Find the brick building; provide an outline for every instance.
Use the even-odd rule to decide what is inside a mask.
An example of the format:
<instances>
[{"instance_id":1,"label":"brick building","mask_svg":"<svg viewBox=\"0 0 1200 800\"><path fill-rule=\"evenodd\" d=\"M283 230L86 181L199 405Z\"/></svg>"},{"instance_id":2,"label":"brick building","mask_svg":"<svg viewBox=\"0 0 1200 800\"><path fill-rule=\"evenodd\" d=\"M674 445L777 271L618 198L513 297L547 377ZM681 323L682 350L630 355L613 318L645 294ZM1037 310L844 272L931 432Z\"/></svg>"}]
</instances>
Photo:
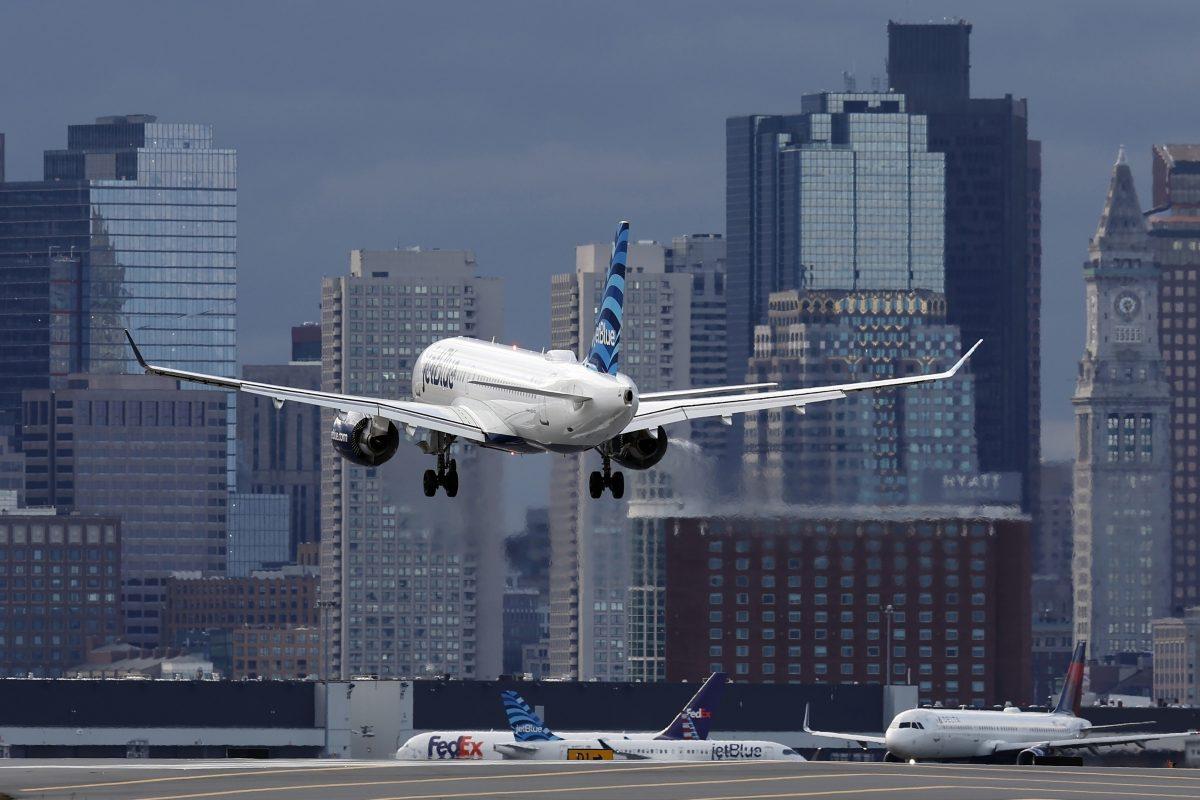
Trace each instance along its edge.
<instances>
[{"instance_id":1,"label":"brick building","mask_svg":"<svg viewBox=\"0 0 1200 800\"><path fill-rule=\"evenodd\" d=\"M257 572L245 578L207 577L176 575L166 581L165 641L174 642L180 631L221 628L317 626L318 620L316 605L318 578L312 569L292 567L277 571Z\"/></svg>"},{"instance_id":2,"label":"brick building","mask_svg":"<svg viewBox=\"0 0 1200 800\"><path fill-rule=\"evenodd\" d=\"M29 510L0 514L0 677L33 675L56 677L73 665L82 662L89 649L117 640L121 633L119 606L121 536L119 519L105 516L81 515L63 516Z\"/></svg>"},{"instance_id":3,"label":"brick building","mask_svg":"<svg viewBox=\"0 0 1200 800\"><path fill-rule=\"evenodd\" d=\"M889 672L893 683L917 683L921 703L988 705L1006 700L1024 702L1030 700L1029 518L1010 509L900 508L884 512L863 508L788 507L778 515L759 511L755 517L718 515L710 519L680 517L663 520L666 573L666 680L699 680L712 671L728 671L735 680L757 682L880 683Z\"/></svg>"},{"instance_id":4,"label":"brick building","mask_svg":"<svg viewBox=\"0 0 1200 800\"><path fill-rule=\"evenodd\" d=\"M235 680L244 678L283 679L293 679L319 674L321 659L320 634L318 628L305 626L291 627L241 627L232 631L232 669L229 676Z\"/></svg>"}]
</instances>

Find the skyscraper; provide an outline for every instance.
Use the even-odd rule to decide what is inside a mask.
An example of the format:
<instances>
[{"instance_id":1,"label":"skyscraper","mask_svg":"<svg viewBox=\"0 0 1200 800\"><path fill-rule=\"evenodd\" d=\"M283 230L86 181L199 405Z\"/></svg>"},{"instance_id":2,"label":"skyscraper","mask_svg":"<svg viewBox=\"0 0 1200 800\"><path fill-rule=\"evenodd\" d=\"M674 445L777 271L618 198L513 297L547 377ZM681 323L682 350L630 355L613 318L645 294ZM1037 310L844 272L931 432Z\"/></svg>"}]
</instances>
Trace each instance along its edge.
<instances>
[{"instance_id":1,"label":"skyscraper","mask_svg":"<svg viewBox=\"0 0 1200 800\"><path fill-rule=\"evenodd\" d=\"M552 476L550 519L551 533L550 632L552 675L604 680L624 680L627 676L627 609L631 580L631 531L626 501L594 500L587 495L587 477L595 467L592 453L562 457ZM718 384L724 380L724 355L721 334L724 312L724 247L719 235L699 234L674 238L670 248L653 241L638 241L629 246L620 370L632 378L642 392ZM553 276L551 283L551 348L574 351L581 360L586 355L610 257L609 244L592 244L576 247L576 272ZM628 475L633 496L650 491L660 498L670 497L674 489L669 471L656 468ZM723 433L707 423L698 423L691 429L677 425L670 436L717 450L723 443ZM671 450L690 448L676 441Z\"/></svg>"},{"instance_id":2,"label":"skyscraper","mask_svg":"<svg viewBox=\"0 0 1200 800\"><path fill-rule=\"evenodd\" d=\"M965 342L986 341L971 362L975 381L975 421L980 467L984 472L1016 472L1022 474L1024 508L1035 509L1040 448L1040 346L1036 291L1040 284L1040 148L1028 142L1028 105L1010 95L993 99L970 98L969 45L971 25L961 21L947 24L888 24L888 82L893 91L906 95L908 111L927 117L929 150L945 156L945 289L949 322L958 326Z\"/></svg>"},{"instance_id":3,"label":"skyscraper","mask_svg":"<svg viewBox=\"0 0 1200 800\"><path fill-rule=\"evenodd\" d=\"M182 390L174 380L144 375L72 375L62 389L25 391L22 438L25 456L27 503L113 517L121 521L121 607L128 641L141 647L158 647L166 576L175 569L220 574L226 569L227 495L225 463L226 393L209 390Z\"/></svg>"},{"instance_id":4,"label":"skyscraper","mask_svg":"<svg viewBox=\"0 0 1200 800\"><path fill-rule=\"evenodd\" d=\"M1171 388L1172 508L1172 605L1176 615L1186 608L1200 604L1200 415L1200 348L1197 344L1197 327L1200 323L1200 145L1156 145L1153 149L1153 208L1147 215L1154 256L1162 271L1162 290L1159 305L1159 325L1165 374Z\"/></svg>"},{"instance_id":5,"label":"skyscraper","mask_svg":"<svg viewBox=\"0 0 1200 800\"><path fill-rule=\"evenodd\" d=\"M328 447L322 448L321 581L323 639L329 643L327 675L491 677L500 674L504 565L499 517L502 454L467 448L455 453L465 489L457 499L423 497L419 476L430 464L411 439L403 438L395 457L378 467L349 464ZM502 334L503 306L501 280L478 275L474 255L466 250L351 251L349 274L325 279L322 288L323 391L399 398L410 396L413 365L423 349L436 340L457 335L488 339ZM326 413L321 429L330 430L334 414Z\"/></svg>"},{"instance_id":6,"label":"skyscraper","mask_svg":"<svg viewBox=\"0 0 1200 800\"><path fill-rule=\"evenodd\" d=\"M1169 615L1171 594L1170 577L1170 387L1165 379L1157 321L1160 274L1123 148L1113 171L1104 207L1084 265L1087 315L1086 341L1074 398L1077 439L1073 508L1074 532L1075 640L1088 640L1096 658L1123 652L1150 652L1152 645L1151 620Z\"/></svg>"},{"instance_id":7,"label":"skyscraper","mask_svg":"<svg viewBox=\"0 0 1200 800\"><path fill-rule=\"evenodd\" d=\"M237 151L214 147L211 125L158 122L152 115L100 116L94 124L68 126L67 149L45 151L43 182L0 183L0 313L0 325L10 332L0 343L0 423L17 425L20 389L61 387L68 374L137 372L122 330L133 330L147 359L180 368L233 377L236 367ZM229 478L233 476L235 405L230 397L227 429ZM20 295L7 291L13 280L22 286Z\"/></svg>"}]
</instances>

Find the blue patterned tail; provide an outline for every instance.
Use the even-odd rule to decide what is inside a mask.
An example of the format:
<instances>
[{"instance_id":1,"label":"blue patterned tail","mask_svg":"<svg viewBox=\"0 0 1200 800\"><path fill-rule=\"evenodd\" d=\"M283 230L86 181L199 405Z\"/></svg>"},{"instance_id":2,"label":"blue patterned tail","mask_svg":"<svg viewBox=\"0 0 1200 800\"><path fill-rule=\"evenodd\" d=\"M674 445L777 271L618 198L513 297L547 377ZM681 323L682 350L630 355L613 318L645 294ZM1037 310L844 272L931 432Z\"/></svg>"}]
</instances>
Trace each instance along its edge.
<instances>
[{"instance_id":1,"label":"blue patterned tail","mask_svg":"<svg viewBox=\"0 0 1200 800\"><path fill-rule=\"evenodd\" d=\"M667 728L657 735L655 739L708 739L713 714L721 700L728 678L727 673L717 672L710 676Z\"/></svg>"},{"instance_id":2,"label":"blue patterned tail","mask_svg":"<svg viewBox=\"0 0 1200 800\"><path fill-rule=\"evenodd\" d=\"M501 691L501 698L504 706L508 721L517 742L540 741L552 741L561 740L544 723L540 717L515 690Z\"/></svg>"},{"instance_id":3,"label":"blue patterned tail","mask_svg":"<svg viewBox=\"0 0 1200 800\"><path fill-rule=\"evenodd\" d=\"M603 295L599 306L591 349L586 359L586 364L600 373L616 374L618 370L620 339L629 237L629 222L623 221L618 225L614 239L611 259Z\"/></svg>"}]
</instances>

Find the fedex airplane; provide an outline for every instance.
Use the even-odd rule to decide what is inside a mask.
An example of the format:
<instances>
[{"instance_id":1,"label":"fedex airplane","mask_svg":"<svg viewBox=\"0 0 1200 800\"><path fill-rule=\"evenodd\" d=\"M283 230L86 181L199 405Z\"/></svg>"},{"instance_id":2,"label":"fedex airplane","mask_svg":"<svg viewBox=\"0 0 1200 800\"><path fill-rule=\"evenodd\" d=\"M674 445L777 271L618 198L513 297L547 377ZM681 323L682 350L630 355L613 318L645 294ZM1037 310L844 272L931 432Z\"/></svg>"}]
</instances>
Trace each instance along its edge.
<instances>
[{"instance_id":1,"label":"fedex airplane","mask_svg":"<svg viewBox=\"0 0 1200 800\"><path fill-rule=\"evenodd\" d=\"M148 364L126 330L136 360L147 373L270 397L278 408L290 401L330 408L338 411L331 435L332 446L344 458L357 465L374 467L388 461L399 448L401 430L414 439L424 453L436 457L436 468L424 471L424 495L433 497L440 486L451 498L459 492L459 476L449 449L457 441L512 453L572 453L597 450L602 468L590 474L589 491L597 499L607 490L617 499L624 493L624 474L612 470L612 462L635 471L651 468L663 458L668 446L666 425L707 417L719 417L731 424L731 415L792 406L802 412L807 404L839 399L850 393L936 381L953 377L980 342L947 371L839 385L766 391L773 382L641 394L632 379L618 371L630 224L621 221L617 229L603 297L597 316L590 351L582 364L570 350L538 352L460 337L441 340L428 346L414 363L411 400L337 394L197 373Z\"/></svg>"},{"instance_id":2,"label":"fedex airplane","mask_svg":"<svg viewBox=\"0 0 1200 800\"><path fill-rule=\"evenodd\" d=\"M410 738L397 751L396 758L400 760L499 759L504 757L500 747L514 743L517 735L533 735L543 727L539 719L536 730L509 715L511 731L470 731L460 732L440 731L418 734ZM571 738L625 740L702 740L707 739L713 714L723 695L728 678L727 673L715 672L708 678L669 724L660 732L571 732Z\"/></svg>"},{"instance_id":3,"label":"fedex airplane","mask_svg":"<svg viewBox=\"0 0 1200 800\"><path fill-rule=\"evenodd\" d=\"M1063 751L1093 750L1100 747L1131 744L1142 745L1148 741L1186 736L1196 732L1111 734L1113 730L1147 726L1144 722L1096 726L1079 716L1086 647L1086 642L1079 641L1074 651L1060 698L1053 712L1023 712L1013 706L1000 711L962 710L931 708L905 710L896 716L883 737L810 730L807 707L802 728L810 735L855 742L865 749L869 743L887 747L886 760L1004 760L1023 765L1034 765L1041 759Z\"/></svg>"},{"instance_id":4,"label":"fedex airplane","mask_svg":"<svg viewBox=\"0 0 1200 800\"><path fill-rule=\"evenodd\" d=\"M618 740L599 735L572 734L569 738L560 737L552 732L516 691L502 691L501 696L514 736L514 741L496 744L495 749L508 759L564 761L587 760L717 761L776 760L805 761L795 750L774 742L751 740L715 740L693 737Z\"/></svg>"}]
</instances>

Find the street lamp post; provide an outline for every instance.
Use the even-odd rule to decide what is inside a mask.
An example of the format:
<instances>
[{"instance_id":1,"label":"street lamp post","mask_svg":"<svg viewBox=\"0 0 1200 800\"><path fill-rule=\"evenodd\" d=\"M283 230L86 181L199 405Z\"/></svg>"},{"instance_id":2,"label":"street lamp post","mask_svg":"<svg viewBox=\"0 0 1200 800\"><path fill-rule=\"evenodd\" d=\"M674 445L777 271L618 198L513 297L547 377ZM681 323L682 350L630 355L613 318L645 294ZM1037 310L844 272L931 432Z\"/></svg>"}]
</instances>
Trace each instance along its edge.
<instances>
[{"instance_id":1,"label":"street lamp post","mask_svg":"<svg viewBox=\"0 0 1200 800\"><path fill-rule=\"evenodd\" d=\"M886 672L884 685L887 686L891 684L891 662L892 648L891 644L892 634L892 620L894 612L894 608L892 604L888 604L883 610L886 617L886 631L885 668Z\"/></svg>"}]
</instances>

